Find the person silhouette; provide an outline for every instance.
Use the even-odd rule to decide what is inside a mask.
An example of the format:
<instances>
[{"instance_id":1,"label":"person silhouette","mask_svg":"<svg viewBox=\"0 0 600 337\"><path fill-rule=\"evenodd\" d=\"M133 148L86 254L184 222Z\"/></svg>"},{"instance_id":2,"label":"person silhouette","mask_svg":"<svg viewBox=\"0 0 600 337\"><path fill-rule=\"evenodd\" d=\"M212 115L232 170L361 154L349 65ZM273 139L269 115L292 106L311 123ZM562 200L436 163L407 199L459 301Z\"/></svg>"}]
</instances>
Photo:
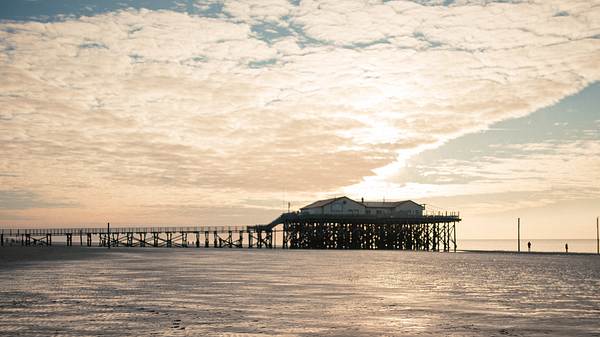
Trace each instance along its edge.
<instances>
[{"instance_id":1,"label":"person silhouette","mask_svg":"<svg viewBox=\"0 0 600 337\"><path fill-rule=\"evenodd\" d=\"M528 248L528 252L532 251L531 250L531 242L528 242L527 244Z\"/></svg>"},{"instance_id":2,"label":"person silhouette","mask_svg":"<svg viewBox=\"0 0 600 337\"><path fill-rule=\"evenodd\" d=\"M567 254L568 252L568 243L565 243L565 250Z\"/></svg>"}]
</instances>

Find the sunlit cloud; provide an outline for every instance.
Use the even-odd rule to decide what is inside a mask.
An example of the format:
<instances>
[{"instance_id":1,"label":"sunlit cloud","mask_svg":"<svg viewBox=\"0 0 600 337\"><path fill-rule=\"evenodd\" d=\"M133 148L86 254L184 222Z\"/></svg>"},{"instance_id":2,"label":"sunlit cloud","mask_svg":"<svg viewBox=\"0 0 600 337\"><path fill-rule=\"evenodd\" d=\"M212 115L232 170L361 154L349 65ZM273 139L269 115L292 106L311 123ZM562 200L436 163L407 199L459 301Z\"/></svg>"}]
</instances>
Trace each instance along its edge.
<instances>
[{"instance_id":1,"label":"sunlit cloud","mask_svg":"<svg viewBox=\"0 0 600 337\"><path fill-rule=\"evenodd\" d=\"M401 177L383 182L376 180L373 184L381 194L390 198L401 198L411 194L420 198L430 199L454 197L456 205L472 214L485 213L542 206L582 198L600 198L600 145L598 141L587 140L562 143L555 142L500 145L495 148L510 151L511 156L483 156L476 161L452 159L437 161L431 166L410 167L411 172L417 172L415 182L403 183ZM361 185L348 187L348 192L359 192Z\"/></svg>"},{"instance_id":2,"label":"sunlit cloud","mask_svg":"<svg viewBox=\"0 0 600 337\"><path fill-rule=\"evenodd\" d=\"M268 200L277 208L283 191L299 202L334 193L383 195L385 188L407 197L453 192L445 185L425 186L416 182L394 180L411 156L467 133L483 130L499 120L525 115L575 93L600 78L600 7L589 1L557 1L504 3L459 1L444 7L435 2L343 2L231 1L198 4L197 9L209 13L205 16L165 10L125 10L50 22L0 22L0 126L1 184L49 198L76 200L87 210L123 209L123 213L143 215L145 205L160 205L166 209L180 205L203 207L219 204L244 208L247 199ZM467 174L482 167L457 164ZM475 185L473 194L494 187Z\"/></svg>"}]
</instances>

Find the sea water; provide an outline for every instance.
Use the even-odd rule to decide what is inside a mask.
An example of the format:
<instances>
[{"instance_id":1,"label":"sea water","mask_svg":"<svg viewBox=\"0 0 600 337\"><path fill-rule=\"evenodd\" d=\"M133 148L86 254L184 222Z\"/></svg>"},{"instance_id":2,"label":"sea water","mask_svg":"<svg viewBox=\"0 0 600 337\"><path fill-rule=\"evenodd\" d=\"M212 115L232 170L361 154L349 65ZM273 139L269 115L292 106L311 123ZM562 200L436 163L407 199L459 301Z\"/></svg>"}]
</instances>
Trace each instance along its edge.
<instances>
[{"instance_id":1,"label":"sea water","mask_svg":"<svg viewBox=\"0 0 600 337\"><path fill-rule=\"evenodd\" d=\"M444 253L397 251L332 251L310 250L132 248L40 247L0 247L0 336L372 336L600 336L600 256L491 253Z\"/></svg>"}]
</instances>

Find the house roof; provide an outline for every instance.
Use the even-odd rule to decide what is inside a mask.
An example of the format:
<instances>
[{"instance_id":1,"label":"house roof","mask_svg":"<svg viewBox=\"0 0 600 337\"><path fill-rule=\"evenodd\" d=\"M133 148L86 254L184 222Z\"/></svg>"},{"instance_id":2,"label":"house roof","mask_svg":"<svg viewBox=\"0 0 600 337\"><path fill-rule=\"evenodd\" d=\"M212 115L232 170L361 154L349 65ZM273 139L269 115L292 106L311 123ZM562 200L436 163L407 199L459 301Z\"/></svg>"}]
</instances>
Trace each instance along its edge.
<instances>
[{"instance_id":1,"label":"house roof","mask_svg":"<svg viewBox=\"0 0 600 337\"><path fill-rule=\"evenodd\" d=\"M317 208L322 207L331 203L337 200L344 199L350 200L357 203L362 204L366 207L373 208L394 208L402 204L409 202L416 203L411 200L398 201L388 202L377 202L367 201L362 203L349 198L345 196L340 197L321 200L316 201L299 209L304 209Z\"/></svg>"},{"instance_id":2,"label":"house roof","mask_svg":"<svg viewBox=\"0 0 600 337\"><path fill-rule=\"evenodd\" d=\"M350 199L344 196L342 197L332 198L328 199L320 200L314 202L308 205L301 208L300 209L316 208L321 207L340 199Z\"/></svg>"}]
</instances>

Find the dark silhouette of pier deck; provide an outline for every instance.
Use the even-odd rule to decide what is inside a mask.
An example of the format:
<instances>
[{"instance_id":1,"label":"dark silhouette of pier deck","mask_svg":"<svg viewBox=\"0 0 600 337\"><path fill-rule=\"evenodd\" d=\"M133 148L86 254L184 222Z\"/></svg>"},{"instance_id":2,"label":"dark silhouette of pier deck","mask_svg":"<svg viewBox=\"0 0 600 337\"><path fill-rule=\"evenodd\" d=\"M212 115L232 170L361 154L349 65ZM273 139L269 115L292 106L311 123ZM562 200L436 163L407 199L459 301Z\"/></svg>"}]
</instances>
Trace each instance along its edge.
<instances>
[{"instance_id":1,"label":"dark silhouette of pier deck","mask_svg":"<svg viewBox=\"0 0 600 337\"><path fill-rule=\"evenodd\" d=\"M462 220L456 213L408 217L388 215L322 215L295 213L285 213L268 224L244 226L149 227L59 228L14 229L0 229L0 242L2 246L8 243L26 246L39 245L51 246L53 237L62 237L67 246L74 246L74 241L81 246L123 247L147 247L264 248L305 249L382 249L444 251L457 250L456 223Z\"/></svg>"}]
</instances>

